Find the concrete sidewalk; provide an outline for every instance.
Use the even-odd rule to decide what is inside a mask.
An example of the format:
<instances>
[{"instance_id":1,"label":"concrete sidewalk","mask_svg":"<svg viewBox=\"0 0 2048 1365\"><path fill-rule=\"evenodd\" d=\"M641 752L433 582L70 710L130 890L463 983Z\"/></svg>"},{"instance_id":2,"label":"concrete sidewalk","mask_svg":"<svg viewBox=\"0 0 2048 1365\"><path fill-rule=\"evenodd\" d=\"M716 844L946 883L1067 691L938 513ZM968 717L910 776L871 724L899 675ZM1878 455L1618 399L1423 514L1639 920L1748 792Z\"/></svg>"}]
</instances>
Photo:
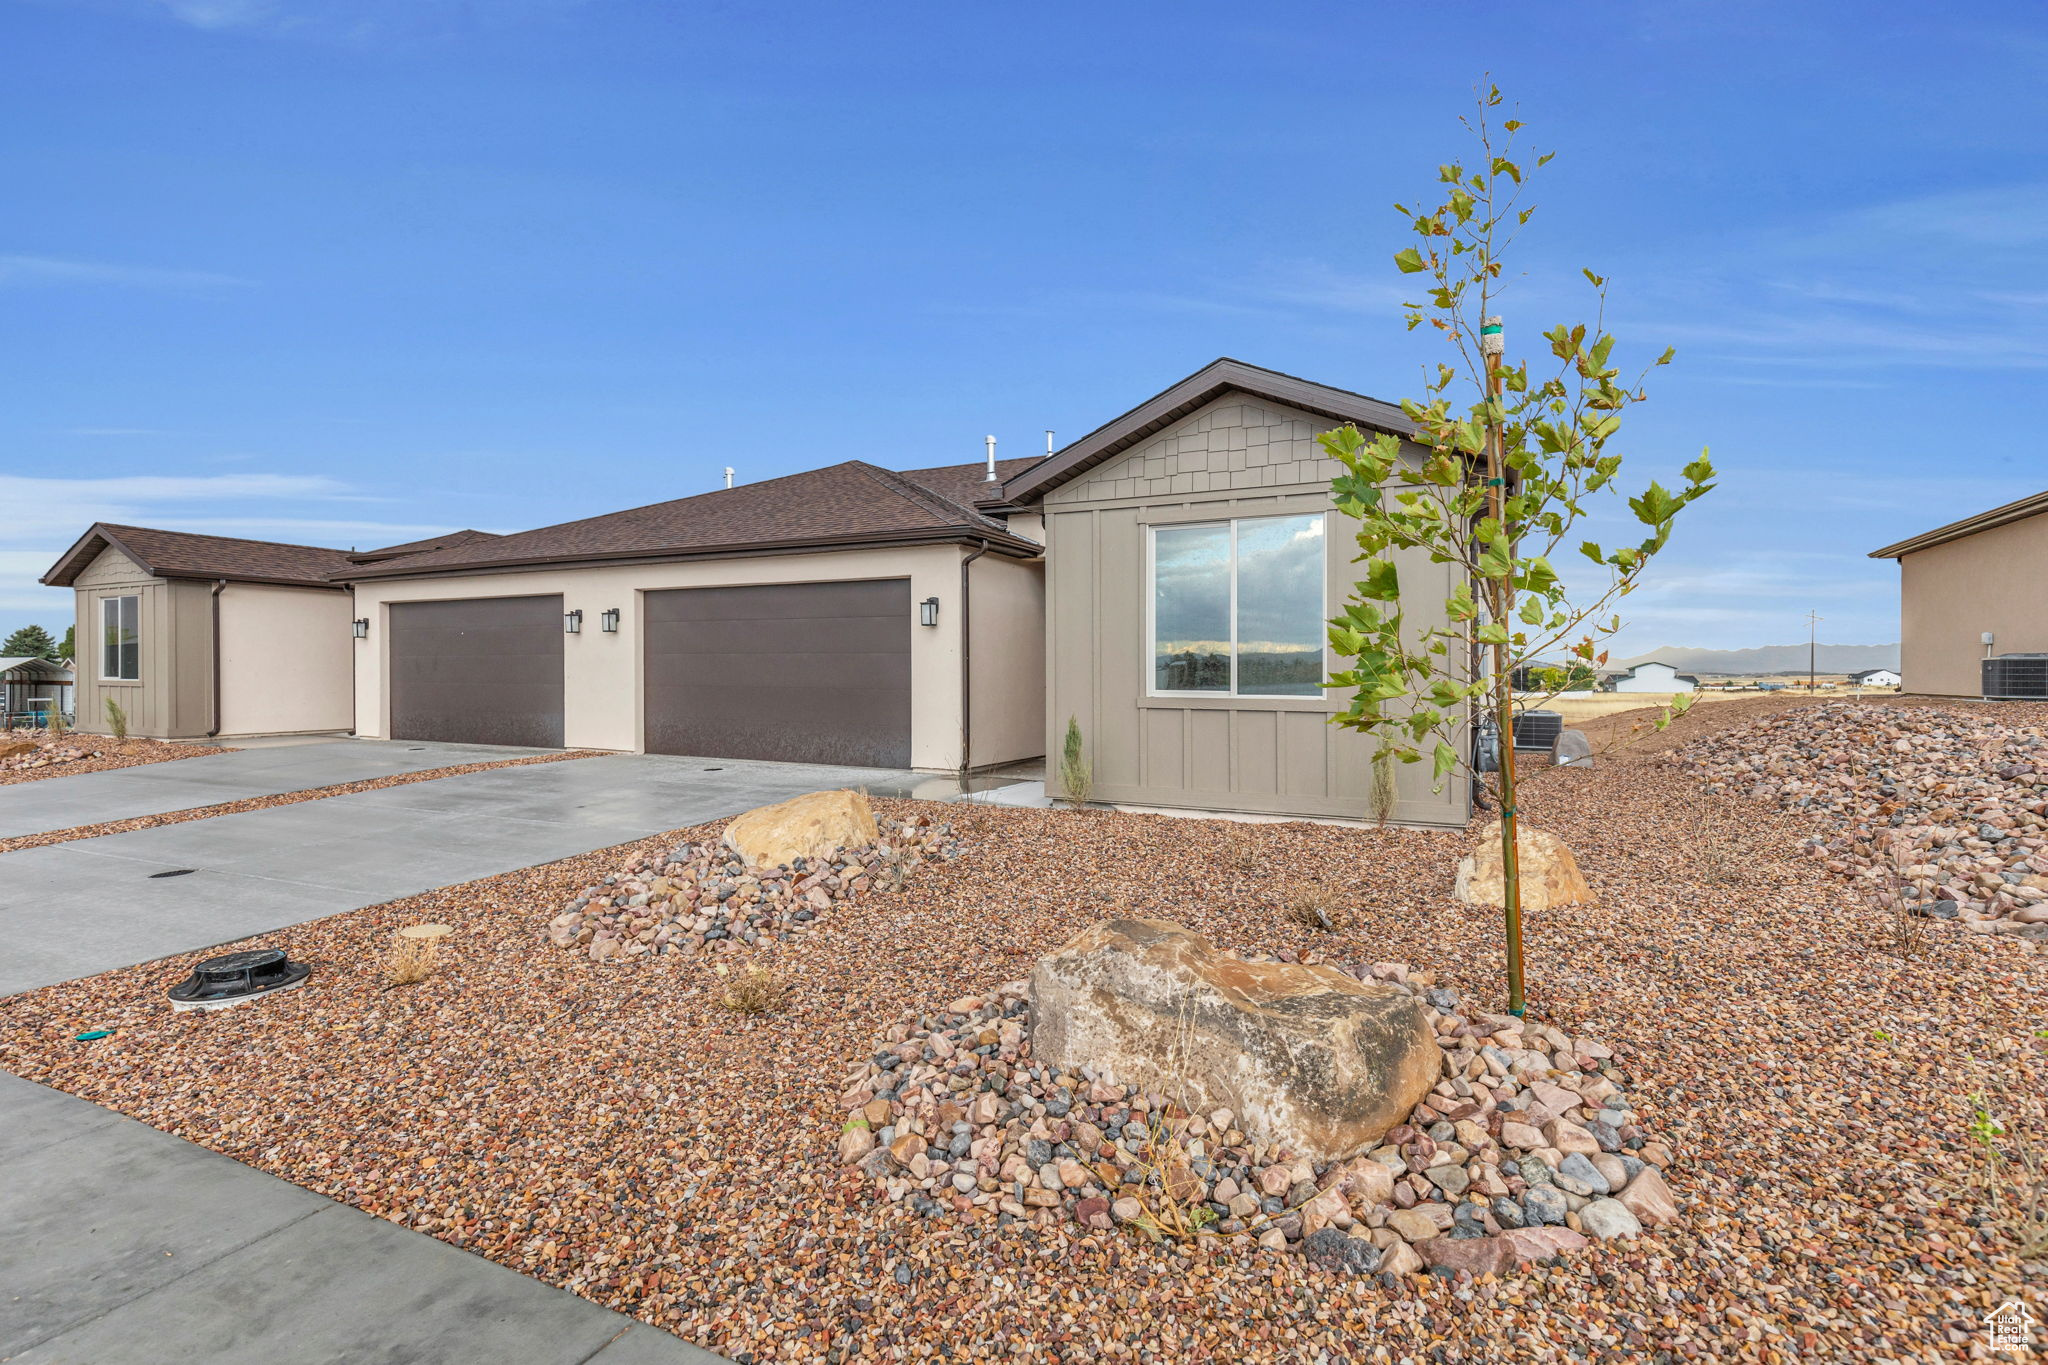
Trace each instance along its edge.
<instances>
[{"instance_id":1,"label":"concrete sidewalk","mask_svg":"<svg viewBox=\"0 0 2048 1365\"><path fill-rule=\"evenodd\" d=\"M210 1365L715 1365L722 1360L671 1335L426 1236L353 1209L76 1098L0 1072L0 1360L27 1365L159 1365L168 1361L203 1361Z\"/></svg>"},{"instance_id":2,"label":"concrete sidewalk","mask_svg":"<svg viewBox=\"0 0 2048 1365\"><path fill-rule=\"evenodd\" d=\"M341 739L212 754L126 768L48 778L0 786L0 838L72 828L425 770L536 755L550 750L458 744Z\"/></svg>"},{"instance_id":3,"label":"concrete sidewalk","mask_svg":"<svg viewBox=\"0 0 2048 1365\"><path fill-rule=\"evenodd\" d=\"M872 795L904 795L929 783L909 772L620 754L493 770L0 854L0 996L167 956L203 949L325 916L558 859L725 816L820 788L865 787Z\"/></svg>"}]
</instances>

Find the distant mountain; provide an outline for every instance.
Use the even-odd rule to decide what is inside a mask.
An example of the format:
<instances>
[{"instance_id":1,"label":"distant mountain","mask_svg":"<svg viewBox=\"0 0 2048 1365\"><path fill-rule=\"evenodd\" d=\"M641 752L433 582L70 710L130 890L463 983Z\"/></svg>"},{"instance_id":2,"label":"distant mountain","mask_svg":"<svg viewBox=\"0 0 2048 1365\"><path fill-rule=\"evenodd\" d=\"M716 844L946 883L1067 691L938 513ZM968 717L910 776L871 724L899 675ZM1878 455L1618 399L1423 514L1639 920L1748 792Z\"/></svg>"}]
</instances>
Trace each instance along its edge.
<instances>
[{"instance_id":1,"label":"distant mountain","mask_svg":"<svg viewBox=\"0 0 2048 1365\"><path fill-rule=\"evenodd\" d=\"M1652 659L1670 664L1682 672L1706 675L1746 676L1804 672L1808 666L1808 646L1804 643L1733 650L1722 650L1680 647L1662 648L1627 659L1611 661L1609 667L1626 668ZM1816 670L1824 674L1845 674L1873 668L1897 669L1901 663L1899 644L1869 645L1822 644L1817 647Z\"/></svg>"}]
</instances>

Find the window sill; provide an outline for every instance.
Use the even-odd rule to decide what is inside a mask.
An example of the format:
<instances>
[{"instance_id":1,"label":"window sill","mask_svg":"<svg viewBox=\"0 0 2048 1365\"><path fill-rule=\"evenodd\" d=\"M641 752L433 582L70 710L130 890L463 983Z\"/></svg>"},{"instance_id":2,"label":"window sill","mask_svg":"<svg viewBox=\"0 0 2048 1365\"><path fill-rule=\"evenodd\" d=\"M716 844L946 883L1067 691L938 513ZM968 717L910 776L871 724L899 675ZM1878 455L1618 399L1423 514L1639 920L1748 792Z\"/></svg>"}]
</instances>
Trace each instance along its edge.
<instances>
[{"instance_id":1,"label":"window sill","mask_svg":"<svg viewBox=\"0 0 2048 1365\"><path fill-rule=\"evenodd\" d=\"M142 679L122 679L102 678L96 680L97 685L103 687L142 687Z\"/></svg>"},{"instance_id":2,"label":"window sill","mask_svg":"<svg viewBox=\"0 0 2048 1365\"><path fill-rule=\"evenodd\" d=\"M1345 709L1341 702L1327 697L1198 695L1146 695L1137 699L1140 709L1284 711L1316 712L1334 714Z\"/></svg>"}]
</instances>

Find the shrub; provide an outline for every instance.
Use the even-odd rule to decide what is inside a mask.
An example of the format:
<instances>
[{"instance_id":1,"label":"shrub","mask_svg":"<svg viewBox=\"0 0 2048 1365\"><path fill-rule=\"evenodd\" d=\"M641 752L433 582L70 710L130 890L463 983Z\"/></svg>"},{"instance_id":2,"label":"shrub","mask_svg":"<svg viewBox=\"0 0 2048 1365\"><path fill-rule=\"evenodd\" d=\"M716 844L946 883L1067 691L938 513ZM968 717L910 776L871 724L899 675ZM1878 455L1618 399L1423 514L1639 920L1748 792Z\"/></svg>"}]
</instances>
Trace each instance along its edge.
<instances>
[{"instance_id":1,"label":"shrub","mask_svg":"<svg viewBox=\"0 0 2048 1365\"><path fill-rule=\"evenodd\" d=\"M114 698L108 697L104 702L112 736L116 741L124 741L128 735L128 718L124 710Z\"/></svg>"},{"instance_id":2,"label":"shrub","mask_svg":"<svg viewBox=\"0 0 2048 1365\"><path fill-rule=\"evenodd\" d=\"M1070 717L1064 740L1058 775L1061 791L1068 802L1076 806L1083 806L1089 803L1092 793L1092 765L1084 754L1083 737L1076 717Z\"/></svg>"}]
</instances>

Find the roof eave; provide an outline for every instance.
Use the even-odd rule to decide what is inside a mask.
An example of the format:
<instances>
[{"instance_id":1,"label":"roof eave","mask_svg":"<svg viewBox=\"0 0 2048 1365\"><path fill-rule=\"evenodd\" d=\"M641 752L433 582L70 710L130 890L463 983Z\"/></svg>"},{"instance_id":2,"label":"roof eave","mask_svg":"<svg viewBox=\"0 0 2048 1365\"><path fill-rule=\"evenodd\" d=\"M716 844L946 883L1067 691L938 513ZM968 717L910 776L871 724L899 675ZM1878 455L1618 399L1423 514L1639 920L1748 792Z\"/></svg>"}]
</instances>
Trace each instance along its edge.
<instances>
[{"instance_id":1,"label":"roof eave","mask_svg":"<svg viewBox=\"0 0 2048 1365\"><path fill-rule=\"evenodd\" d=\"M106 548L110 547L118 550L153 577L157 576L153 568L109 532L104 523L94 522L38 581L50 587L71 587L79 574ZM102 542L100 549L85 553L89 543L95 540Z\"/></svg>"},{"instance_id":2,"label":"roof eave","mask_svg":"<svg viewBox=\"0 0 2048 1365\"><path fill-rule=\"evenodd\" d=\"M2048 492L2042 492L1931 530L1868 553L1869 558L1899 559L1905 555L1928 549L1986 531L2048 513Z\"/></svg>"},{"instance_id":3,"label":"roof eave","mask_svg":"<svg viewBox=\"0 0 2048 1365\"><path fill-rule=\"evenodd\" d=\"M369 571L336 575L339 583L473 575L502 571L750 557L829 550L878 549L948 544L987 544L990 548L1018 558L1037 558L1045 547L1012 534L968 527L943 527L924 532L897 532L878 535L864 534L686 548L642 549L570 555L521 557L426 566L391 565L370 567Z\"/></svg>"}]
</instances>

